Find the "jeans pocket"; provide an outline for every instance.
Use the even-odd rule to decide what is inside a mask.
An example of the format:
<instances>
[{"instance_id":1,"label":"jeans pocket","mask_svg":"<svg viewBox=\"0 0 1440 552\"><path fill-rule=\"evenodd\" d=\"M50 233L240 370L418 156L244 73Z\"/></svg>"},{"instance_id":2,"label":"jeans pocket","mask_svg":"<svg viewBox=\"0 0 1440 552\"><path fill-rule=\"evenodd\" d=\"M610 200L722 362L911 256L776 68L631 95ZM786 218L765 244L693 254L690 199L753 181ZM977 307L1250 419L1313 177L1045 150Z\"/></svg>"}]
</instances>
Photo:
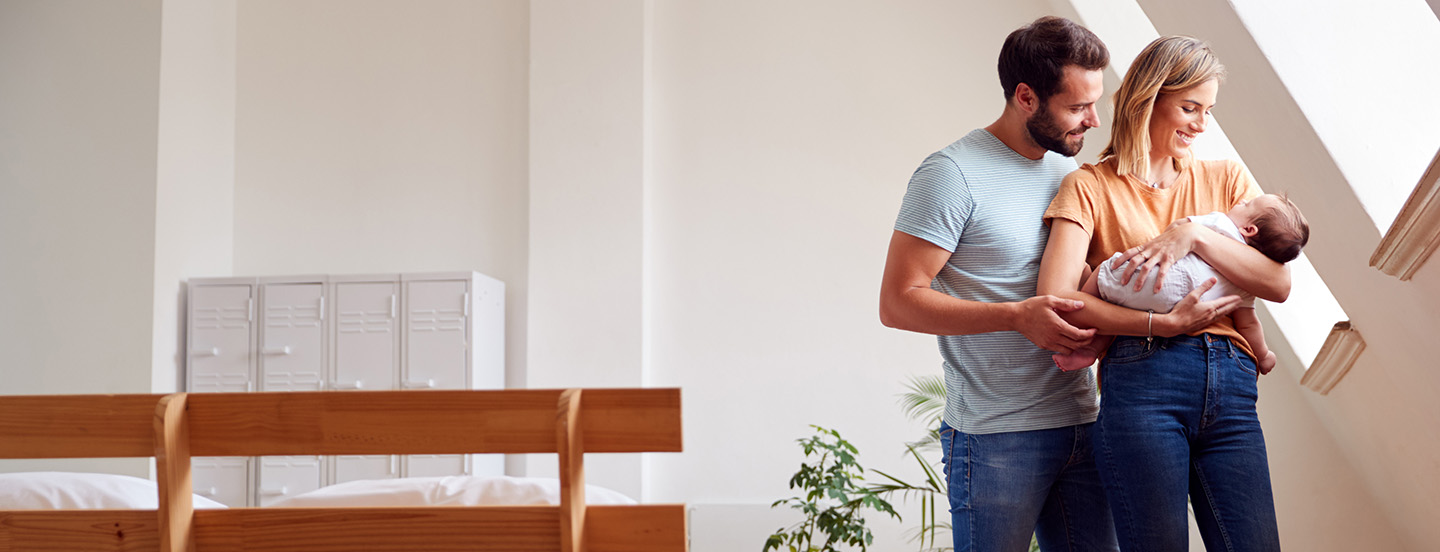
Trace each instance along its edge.
<instances>
[{"instance_id":1,"label":"jeans pocket","mask_svg":"<svg viewBox=\"0 0 1440 552\"><path fill-rule=\"evenodd\" d=\"M1234 354L1238 365L1242 371L1250 376L1258 378L1258 372L1257 367L1251 356L1246 354L1242 351L1236 351Z\"/></svg>"},{"instance_id":2,"label":"jeans pocket","mask_svg":"<svg viewBox=\"0 0 1440 552\"><path fill-rule=\"evenodd\" d=\"M1141 338L1131 337L1117 337L1110 347L1104 361L1111 364L1122 364L1136 362L1146 359L1155 354L1158 348L1154 343Z\"/></svg>"}]
</instances>

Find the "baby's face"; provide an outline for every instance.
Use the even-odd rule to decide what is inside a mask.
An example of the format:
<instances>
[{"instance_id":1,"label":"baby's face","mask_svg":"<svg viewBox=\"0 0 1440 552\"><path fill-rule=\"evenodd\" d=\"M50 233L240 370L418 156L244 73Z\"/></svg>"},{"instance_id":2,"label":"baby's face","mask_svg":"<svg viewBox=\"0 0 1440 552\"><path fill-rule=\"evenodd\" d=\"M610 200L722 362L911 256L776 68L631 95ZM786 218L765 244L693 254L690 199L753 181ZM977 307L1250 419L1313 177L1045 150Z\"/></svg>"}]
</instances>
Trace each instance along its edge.
<instances>
[{"instance_id":1,"label":"baby's face","mask_svg":"<svg viewBox=\"0 0 1440 552\"><path fill-rule=\"evenodd\" d=\"M1244 227L1250 224L1260 214L1283 206L1283 200L1278 196L1271 194L1266 194L1253 199L1242 201L1228 212L1229 218L1239 227Z\"/></svg>"}]
</instances>

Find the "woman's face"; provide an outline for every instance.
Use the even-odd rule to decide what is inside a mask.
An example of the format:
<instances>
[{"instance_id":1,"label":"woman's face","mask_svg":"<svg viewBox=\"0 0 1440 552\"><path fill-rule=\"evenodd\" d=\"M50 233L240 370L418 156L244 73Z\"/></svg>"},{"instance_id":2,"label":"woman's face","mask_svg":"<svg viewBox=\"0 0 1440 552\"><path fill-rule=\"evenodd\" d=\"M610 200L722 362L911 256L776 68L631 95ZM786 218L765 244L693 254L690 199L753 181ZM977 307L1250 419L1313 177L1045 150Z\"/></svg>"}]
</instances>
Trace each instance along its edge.
<instances>
[{"instance_id":1,"label":"woman's face","mask_svg":"<svg viewBox=\"0 0 1440 552\"><path fill-rule=\"evenodd\" d=\"M1186 156L1193 140L1206 130L1210 117L1210 110L1215 104L1219 84L1215 78L1193 87L1173 93L1159 95L1156 99L1148 128L1151 146L1150 156L1152 161L1161 158L1182 158Z\"/></svg>"}]
</instances>

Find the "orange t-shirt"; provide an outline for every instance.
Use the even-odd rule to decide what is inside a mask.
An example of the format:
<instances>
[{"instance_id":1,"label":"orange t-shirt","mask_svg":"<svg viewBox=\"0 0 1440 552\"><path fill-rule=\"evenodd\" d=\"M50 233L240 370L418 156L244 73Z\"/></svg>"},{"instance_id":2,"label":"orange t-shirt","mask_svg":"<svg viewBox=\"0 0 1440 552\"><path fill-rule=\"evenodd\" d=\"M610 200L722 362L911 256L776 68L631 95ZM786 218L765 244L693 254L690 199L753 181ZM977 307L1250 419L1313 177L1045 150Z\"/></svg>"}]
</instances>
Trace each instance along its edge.
<instances>
[{"instance_id":1,"label":"orange t-shirt","mask_svg":"<svg viewBox=\"0 0 1440 552\"><path fill-rule=\"evenodd\" d=\"M1047 225L1055 218L1074 221L1091 236L1085 262L1094 268L1115 253L1146 242L1160 234L1170 223L1183 217L1219 211L1227 212L1241 201L1260 196L1262 192L1252 175L1239 163L1226 160L1192 161L1181 171L1170 187L1163 189L1153 188L1131 175L1121 176L1116 173L1116 162L1112 159L1096 164L1086 164L1066 177L1044 216ZM1188 335L1209 333L1228 337L1253 357L1249 344L1236 332L1232 319L1227 315L1208 327Z\"/></svg>"}]
</instances>

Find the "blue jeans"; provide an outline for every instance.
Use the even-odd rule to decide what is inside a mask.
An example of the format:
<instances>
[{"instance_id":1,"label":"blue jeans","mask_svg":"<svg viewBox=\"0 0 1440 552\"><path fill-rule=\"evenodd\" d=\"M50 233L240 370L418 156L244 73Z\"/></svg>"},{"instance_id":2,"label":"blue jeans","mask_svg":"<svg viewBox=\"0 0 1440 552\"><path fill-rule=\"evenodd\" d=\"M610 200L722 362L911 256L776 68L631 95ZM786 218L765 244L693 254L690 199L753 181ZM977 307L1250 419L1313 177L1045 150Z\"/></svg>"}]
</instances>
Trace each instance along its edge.
<instances>
[{"instance_id":1,"label":"blue jeans","mask_svg":"<svg viewBox=\"0 0 1440 552\"><path fill-rule=\"evenodd\" d=\"M1117 547L1113 524L1091 450L1090 424L1042 430L988 434L966 434L941 423L941 448L948 488L955 552L1025 552L1034 533L1043 551L1116 551Z\"/></svg>"},{"instance_id":2,"label":"blue jeans","mask_svg":"<svg viewBox=\"0 0 1440 552\"><path fill-rule=\"evenodd\" d=\"M1256 411L1257 379L1254 362L1227 339L1209 335L1156 339L1150 344L1144 338L1117 337L1101 364L1102 398L1100 414L1094 429L1095 447L1122 549L1128 552L1188 550L1186 496L1191 498L1198 527L1208 551L1278 551L1280 547L1265 445Z\"/></svg>"}]
</instances>

